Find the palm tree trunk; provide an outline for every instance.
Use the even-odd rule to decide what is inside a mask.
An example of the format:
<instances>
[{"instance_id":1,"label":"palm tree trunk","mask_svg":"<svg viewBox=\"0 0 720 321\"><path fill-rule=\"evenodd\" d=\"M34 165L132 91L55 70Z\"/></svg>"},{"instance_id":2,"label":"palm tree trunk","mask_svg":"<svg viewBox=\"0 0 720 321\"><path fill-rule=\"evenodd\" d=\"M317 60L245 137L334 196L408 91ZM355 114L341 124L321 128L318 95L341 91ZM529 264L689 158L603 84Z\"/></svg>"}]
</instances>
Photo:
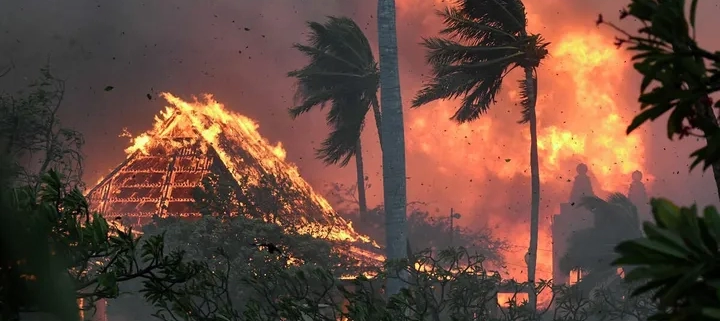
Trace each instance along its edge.
<instances>
[{"instance_id":1,"label":"palm tree trunk","mask_svg":"<svg viewBox=\"0 0 720 321\"><path fill-rule=\"evenodd\" d=\"M358 139L355 156L356 164L357 184L357 188L359 208L359 215L361 221L365 221L367 214L367 206L365 184L364 166L363 161L361 140Z\"/></svg>"},{"instance_id":2,"label":"palm tree trunk","mask_svg":"<svg viewBox=\"0 0 720 321\"><path fill-rule=\"evenodd\" d=\"M532 287L529 294L529 301L532 311L536 311L537 305L537 299L534 286L535 280L538 247L539 213L540 189L539 168L537 135L537 119L535 109L537 98L537 88L538 82L536 77L532 68L525 68L525 81L528 89L531 109L529 118L531 142L530 155L531 177L531 207L530 230L530 240L528 262L528 282Z\"/></svg>"},{"instance_id":3,"label":"palm tree trunk","mask_svg":"<svg viewBox=\"0 0 720 321\"><path fill-rule=\"evenodd\" d=\"M378 0L378 11L377 15L378 27L380 79L382 116L381 130L383 151L382 155L383 171L384 202L386 217L386 256L388 260L398 260L406 258L407 235L406 208L406 179L404 133L403 115L400 88L397 47L395 0ZM386 293L388 297L398 293L404 282L398 278L390 277L387 282ZM392 276L400 271L389 271Z\"/></svg>"}]
</instances>

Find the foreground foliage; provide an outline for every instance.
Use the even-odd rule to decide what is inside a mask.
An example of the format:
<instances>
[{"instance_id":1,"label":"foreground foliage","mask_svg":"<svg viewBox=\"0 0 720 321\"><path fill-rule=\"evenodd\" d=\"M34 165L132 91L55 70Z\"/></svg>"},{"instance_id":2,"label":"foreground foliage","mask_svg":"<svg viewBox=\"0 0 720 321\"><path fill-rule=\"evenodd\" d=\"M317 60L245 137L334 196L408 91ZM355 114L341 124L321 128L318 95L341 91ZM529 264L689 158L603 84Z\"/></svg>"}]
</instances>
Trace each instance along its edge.
<instances>
[{"instance_id":1,"label":"foreground foliage","mask_svg":"<svg viewBox=\"0 0 720 321\"><path fill-rule=\"evenodd\" d=\"M620 12L620 19L631 17L639 20L643 26L632 33L604 20L601 15L596 23L608 25L620 33L615 43L619 46L626 46L629 51L633 53L632 60L635 68L642 76L639 99L642 111L633 120L626 131L630 133L648 121L652 121L668 113L667 134L670 139L676 136L681 139L689 136L703 138L707 145L691 153L692 162L691 168L702 163L704 168L713 167L716 183L720 186L720 127L714 108L720 108L720 101L713 103L712 95L720 90L720 52L708 50L701 47L696 40L696 19L699 0L641 0L632 0L629 5ZM685 12L689 6L689 14Z\"/></svg>"},{"instance_id":2,"label":"foreground foliage","mask_svg":"<svg viewBox=\"0 0 720 321\"><path fill-rule=\"evenodd\" d=\"M4 189L1 194L2 215L0 220L2 247L0 273L0 302L4 321L18 318L20 312L44 312L54 314L64 320L76 319L78 315L77 299L84 299L86 307L91 308L97 300L119 296L121 283L135 279L163 279L165 274L172 274L174 278L192 276L191 270L184 269L182 252L165 253L163 236L154 236L142 241L129 230L107 221L101 215L90 211L87 201L78 188L68 189L57 172L51 171L41 177L39 188L35 190L32 186Z\"/></svg>"},{"instance_id":3,"label":"foreground foliage","mask_svg":"<svg viewBox=\"0 0 720 321\"><path fill-rule=\"evenodd\" d=\"M720 233L720 215L714 207L707 207L699 214L696 206L680 207L665 199L654 199L651 201L655 223L646 222L643 227L646 237L620 243L615 250L621 255L613 264L623 266L634 266L625 277L628 282L639 281L645 283L634 291L632 295L639 295L649 292L653 292L653 297L659 303L660 311L653 316L653 320L720 320Z\"/></svg>"},{"instance_id":4,"label":"foreground foliage","mask_svg":"<svg viewBox=\"0 0 720 321\"><path fill-rule=\"evenodd\" d=\"M53 75L49 67L41 69L39 77L32 82L25 91L14 93L0 93L0 150L3 154L2 171L16 182L37 187L42 175L52 168L70 185L82 185L81 181L83 165L80 149L84 142L82 134L75 130L62 125L58 117L64 102L65 92L65 82Z\"/></svg>"},{"instance_id":5,"label":"foreground foliage","mask_svg":"<svg viewBox=\"0 0 720 321\"><path fill-rule=\"evenodd\" d=\"M496 266L502 266L504 262L503 253L511 247L507 240L495 238L491 228L474 226L470 228L456 223L451 227L449 216L437 209L432 214L428 208L428 204L421 202L409 202L407 206L408 239L411 240L410 253L417 253L426 249L432 249L436 252L461 245L467 248L469 252L483 255L486 261ZM326 193L340 215L347 220L353 222L354 229L360 233L368 236L374 241L381 246L385 245L384 206L380 205L368 210L363 219L357 209L359 200L356 196L356 185L328 184Z\"/></svg>"},{"instance_id":6,"label":"foreground foliage","mask_svg":"<svg viewBox=\"0 0 720 321\"><path fill-rule=\"evenodd\" d=\"M62 126L57 117L65 92L64 81L53 76L48 68L43 68L39 79L30 85L26 92L0 95L0 146L3 152L0 156L0 320L17 320L25 313L48 313L60 320L76 320L79 316L78 300L82 299L83 307L91 310L98 299L119 297L121 285L135 279L162 278L170 270L191 266L183 262L182 252L165 253L162 235L142 240L114 222L109 222L99 214L91 211L88 203L81 191L82 160L80 149L83 142L82 135L76 131ZM192 276L191 270L186 269L186 277ZM179 275L176 269L172 274Z\"/></svg>"},{"instance_id":7,"label":"foreground foliage","mask_svg":"<svg viewBox=\"0 0 720 321\"><path fill-rule=\"evenodd\" d=\"M382 272L394 269L379 269L374 278L362 277L342 279L325 269L308 265L288 268L275 267L257 275L246 275L240 282L244 289L245 301L234 300L236 294L230 287L233 267L238 263L228 259L227 253L221 250L216 252L220 265L208 266L201 277L184 284L159 283L145 289L146 296L157 310L156 315L164 320L297 321L332 321L341 319L356 321L390 320L397 321L455 321L459 320L516 321L544 320L563 321L575 321L594 320L601 321L637 319L643 320L656 310L648 296L628 297L632 288L623 283L609 284L596 289L591 296L577 287L553 286L549 281L541 281L535 290L537 295L548 299L537 313L532 313L527 303L526 284L502 279L498 273L484 269L484 257L468 253L464 248L446 250L433 257L428 251L419 253L406 260L394 262L394 268L405 271L408 276L400 293L389 298L383 294L383 285L388 276Z\"/></svg>"},{"instance_id":8,"label":"foreground foliage","mask_svg":"<svg viewBox=\"0 0 720 321\"><path fill-rule=\"evenodd\" d=\"M702 163L705 169L711 166L720 195L720 127L714 109L720 107L720 102L713 103L712 95L720 90L720 53L702 49L695 39L698 0L632 0L628 6L620 12L620 20L629 17L638 19L642 25L635 33L631 33L603 20L602 14L596 23L609 25L621 34L615 43L620 47L626 45L633 54L634 67L642 76L639 100L642 111L628 127L628 134L645 123L668 113L667 134L669 138L695 136L705 139L706 145L691 154L692 168ZM633 297L650 293L660 309L649 319L656 320L720 320L720 262L720 216L714 207L706 207L700 215L696 206L680 207L665 199L653 199L652 204L654 222L644 222L645 237L621 243L615 250L621 255L614 265L634 267L627 270L626 280L644 284L633 292Z\"/></svg>"}]
</instances>

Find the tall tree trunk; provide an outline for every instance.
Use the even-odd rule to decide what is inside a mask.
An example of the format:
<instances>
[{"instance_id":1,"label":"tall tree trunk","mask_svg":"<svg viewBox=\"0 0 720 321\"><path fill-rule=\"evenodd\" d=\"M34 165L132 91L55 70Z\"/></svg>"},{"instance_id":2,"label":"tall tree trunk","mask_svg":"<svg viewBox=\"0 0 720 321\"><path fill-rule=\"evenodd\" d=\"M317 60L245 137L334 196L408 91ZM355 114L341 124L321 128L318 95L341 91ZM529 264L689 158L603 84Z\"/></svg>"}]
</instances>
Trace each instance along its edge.
<instances>
[{"instance_id":1,"label":"tall tree trunk","mask_svg":"<svg viewBox=\"0 0 720 321\"><path fill-rule=\"evenodd\" d=\"M530 110L529 120L531 141L530 156L531 178L531 202L530 235L530 241L528 255L528 282L532 287L529 294L529 302L533 312L537 310L537 299L534 286L535 280L538 246L539 212L540 189L539 168L537 134L537 119L535 110L537 99L537 89L538 83L537 78L532 68L525 68L525 81L528 89L531 109Z\"/></svg>"},{"instance_id":2,"label":"tall tree trunk","mask_svg":"<svg viewBox=\"0 0 720 321\"><path fill-rule=\"evenodd\" d=\"M383 171L384 203L386 219L386 256L388 260L397 260L406 258L407 235L406 208L406 176L403 116L399 76L397 45L395 0L378 0L378 11L377 15L378 27L380 80L382 115L381 130L383 151L382 155ZM388 278L386 290L386 295L391 296L399 292L403 285L403 281L397 278ZM391 275L399 271L391 271Z\"/></svg>"},{"instance_id":3,"label":"tall tree trunk","mask_svg":"<svg viewBox=\"0 0 720 321\"><path fill-rule=\"evenodd\" d=\"M358 139L355 156L356 164L357 184L357 188L360 220L365 221L367 217L367 206L365 184L364 164L363 163L362 148L361 141L362 140Z\"/></svg>"}]
</instances>

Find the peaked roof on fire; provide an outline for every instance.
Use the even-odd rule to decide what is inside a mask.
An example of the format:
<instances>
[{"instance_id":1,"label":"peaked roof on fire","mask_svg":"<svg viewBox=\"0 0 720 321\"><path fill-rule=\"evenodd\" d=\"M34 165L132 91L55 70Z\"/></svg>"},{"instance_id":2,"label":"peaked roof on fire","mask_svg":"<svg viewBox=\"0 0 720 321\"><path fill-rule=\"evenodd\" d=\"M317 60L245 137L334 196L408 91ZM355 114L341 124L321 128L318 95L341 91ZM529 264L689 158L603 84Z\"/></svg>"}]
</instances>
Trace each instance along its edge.
<instances>
[{"instance_id":1,"label":"peaked roof on fire","mask_svg":"<svg viewBox=\"0 0 720 321\"><path fill-rule=\"evenodd\" d=\"M203 101L186 102L168 93L161 94L170 104L156 119L153 129L132 139L134 144L125 150L129 157L116 168L86 194L93 208L108 217L121 217L124 223L138 227L149 223L154 215L192 218L202 216L201 211L195 203L194 191L199 187L207 187L206 183L225 178L239 194L253 195L238 201L244 206L264 208L268 213L263 213L264 218L282 226L291 225L315 236L335 241L345 241L377 247L369 238L354 231L352 225L336 214L325 198L320 195L300 176L297 167L285 161L285 152L280 144L273 146L259 134L257 124L249 118L227 110L208 94ZM264 195L249 192L263 184L268 184ZM364 255L378 259L378 255L369 252ZM263 203L271 203L275 205L263 207ZM366 252L357 248L354 252Z\"/></svg>"}]
</instances>

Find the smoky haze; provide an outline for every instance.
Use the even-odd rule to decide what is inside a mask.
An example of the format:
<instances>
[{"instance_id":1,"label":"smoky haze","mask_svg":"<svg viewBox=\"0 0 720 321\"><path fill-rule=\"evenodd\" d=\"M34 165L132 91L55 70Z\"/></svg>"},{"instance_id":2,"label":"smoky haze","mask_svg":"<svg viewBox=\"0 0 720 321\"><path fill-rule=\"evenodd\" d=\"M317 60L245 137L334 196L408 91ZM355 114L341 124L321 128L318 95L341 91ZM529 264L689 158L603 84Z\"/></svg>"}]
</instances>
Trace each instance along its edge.
<instances>
[{"instance_id":1,"label":"smoky haze","mask_svg":"<svg viewBox=\"0 0 720 321\"><path fill-rule=\"evenodd\" d=\"M285 76L288 71L301 67L306 61L290 45L305 41L305 21L322 19L328 15L349 15L364 29L372 44L376 42L375 2L364 0L269 0L195 1L3 0L0 6L0 66L12 62L17 68L0 83L5 91L18 89L36 76L39 68L49 60L55 74L68 81L62 121L85 134L86 178L90 185L124 159L128 138L118 137L124 128L135 135L150 128L154 116L165 104L156 94L164 90L184 98L209 92L231 109L258 121L261 133L272 142L282 141L290 160L298 165L303 176L318 189L330 182L354 183L353 163L346 169L327 167L314 158L314 151L327 133L323 115L311 114L292 121L285 110L292 105L293 82ZM514 238L515 231L525 233L529 206L529 180L522 169L509 170L507 166L527 167L528 147L522 135L517 107L512 104L511 93L485 117L492 122L491 136L479 141L476 131L487 123L471 124L461 128L446 118L454 106L451 102L426 106L419 110L409 110L409 102L427 71L420 38L435 35L441 26L433 11L446 6L441 0L397 0L401 80L407 123L409 199L430 202L432 210L444 215L452 207L464 214L459 224L491 224L501 237ZM662 120L640 132L638 146L644 149L644 158L635 160L652 181L646 182L652 195L667 195L679 202L717 203L717 196L710 172L688 174L688 155L696 145L689 141L668 143ZM602 46L612 46L613 38L607 31L598 32L593 23L601 11L610 20L627 1L527 0L531 31L543 33L555 45L567 34L600 34ZM562 114L553 110L577 108L566 100L566 81L572 81L572 69L564 76L552 69L562 64L552 60L541 68L539 117L551 125L595 126L581 112ZM595 149L564 159L553 172L544 171L542 213L545 219L557 211L559 203L567 201L576 163L583 161L592 165ZM624 60L607 68L618 69L615 97L621 110L622 133L637 109L635 102L639 80ZM376 130L371 119L364 132L366 168L372 187L367 191L371 206L382 202L380 162ZM699 41L711 49L718 49L720 42L710 35L717 27L718 4L706 0L699 11ZM613 187L625 193L630 182L629 173L609 173L607 177L627 177L627 185L620 179ZM517 236L514 244L520 253L526 245L526 236ZM551 243L547 240L540 245L546 252ZM113 91L104 91L105 86L114 86Z\"/></svg>"}]
</instances>

